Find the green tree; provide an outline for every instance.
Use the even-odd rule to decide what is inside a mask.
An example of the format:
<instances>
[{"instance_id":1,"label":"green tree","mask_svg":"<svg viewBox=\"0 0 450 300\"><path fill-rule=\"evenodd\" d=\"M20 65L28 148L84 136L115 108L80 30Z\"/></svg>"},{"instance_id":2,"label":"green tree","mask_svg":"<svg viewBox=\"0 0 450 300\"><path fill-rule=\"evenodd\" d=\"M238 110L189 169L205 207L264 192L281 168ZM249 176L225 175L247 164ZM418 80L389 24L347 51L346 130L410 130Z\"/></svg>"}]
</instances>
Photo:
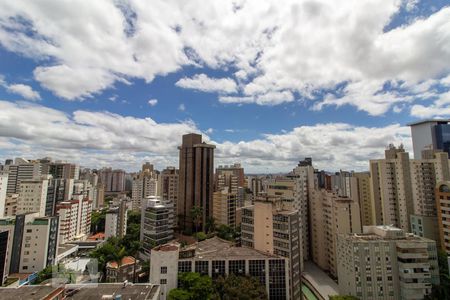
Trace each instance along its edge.
<instances>
[{"instance_id":1,"label":"green tree","mask_svg":"<svg viewBox=\"0 0 450 300\"><path fill-rule=\"evenodd\" d=\"M216 229L216 223L214 217L208 217L206 221L206 229L205 229L207 234L208 234L215 231Z\"/></svg>"},{"instance_id":2,"label":"green tree","mask_svg":"<svg viewBox=\"0 0 450 300\"><path fill-rule=\"evenodd\" d=\"M216 291L221 300L241 300L264 299L268 299L268 297L265 286L259 282L259 280L253 277L247 276L237 276L231 273L227 278L219 277L215 283L215 287Z\"/></svg>"},{"instance_id":3,"label":"green tree","mask_svg":"<svg viewBox=\"0 0 450 300\"><path fill-rule=\"evenodd\" d=\"M203 210L202 208L197 206L193 206L190 211L190 216L192 220L195 225L195 232L199 232L198 231L202 218L203 214Z\"/></svg>"},{"instance_id":4,"label":"green tree","mask_svg":"<svg viewBox=\"0 0 450 300\"><path fill-rule=\"evenodd\" d=\"M216 230L217 232L217 236L223 239L231 241L235 241L237 236L238 236L238 232L233 228L229 226L222 224L218 226Z\"/></svg>"},{"instance_id":5,"label":"green tree","mask_svg":"<svg viewBox=\"0 0 450 300\"><path fill-rule=\"evenodd\" d=\"M183 273L179 275L178 282L179 288L173 290L169 293L168 298L174 300L192 300L201 299L208 300L217 299L212 280L209 276L203 275L198 274L200 273Z\"/></svg>"},{"instance_id":6,"label":"green tree","mask_svg":"<svg viewBox=\"0 0 450 300\"><path fill-rule=\"evenodd\" d=\"M91 233L104 232L105 230L105 224L106 214L106 210L101 210L99 211L93 211L91 217Z\"/></svg>"}]
</instances>

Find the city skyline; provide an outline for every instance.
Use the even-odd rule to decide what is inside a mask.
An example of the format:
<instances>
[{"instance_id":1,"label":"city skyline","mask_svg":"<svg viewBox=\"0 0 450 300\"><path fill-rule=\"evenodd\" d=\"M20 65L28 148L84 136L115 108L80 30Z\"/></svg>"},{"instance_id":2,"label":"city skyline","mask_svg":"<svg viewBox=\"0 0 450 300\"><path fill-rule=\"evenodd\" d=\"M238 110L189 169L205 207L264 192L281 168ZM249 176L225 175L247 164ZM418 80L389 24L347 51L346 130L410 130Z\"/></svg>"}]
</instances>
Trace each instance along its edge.
<instances>
[{"instance_id":1,"label":"city skyline","mask_svg":"<svg viewBox=\"0 0 450 300\"><path fill-rule=\"evenodd\" d=\"M137 2L118 2L79 3L76 11L66 2L19 3L14 1L0 3L0 103L0 160L16 157L34 158L48 156L98 168L110 166L136 172L144 161L149 161L161 170L167 166L176 166L181 135L189 133L201 133L207 142L216 145L216 165L241 162L248 173L268 173L289 172L303 157L312 157L317 168L333 171L348 169L357 171L368 170L370 159L381 158L388 143L403 144L412 155L410 128L405 124L421 119L449 116L450 78L449 27L450 9L445 1L389 0L380 5L370 1L340 4L335 1L296 1L283 3L271 2L214 2L204 5L153 1L154 11Z\"/></svg>"}]
</instances>

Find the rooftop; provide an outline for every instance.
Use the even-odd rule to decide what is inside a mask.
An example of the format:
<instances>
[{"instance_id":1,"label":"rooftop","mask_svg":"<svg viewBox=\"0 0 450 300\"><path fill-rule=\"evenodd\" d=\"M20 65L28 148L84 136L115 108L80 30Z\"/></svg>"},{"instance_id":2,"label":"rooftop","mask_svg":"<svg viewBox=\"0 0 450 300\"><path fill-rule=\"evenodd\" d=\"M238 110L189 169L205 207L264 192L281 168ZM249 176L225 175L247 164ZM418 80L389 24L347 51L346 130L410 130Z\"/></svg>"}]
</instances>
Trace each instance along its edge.
<instances>
[{"instance_id":1,"label":"rooftop","mask_svg":"<svg viewBox=\"0 0 450 300\"><path fill-rule=\"evenodd\" d=\"M448 119L424 119L426 120L422 120L414 122L408 123L407 126L414 126L423 124L428 123L446 123L450 122L450 120Z\"/></svg>"},{"instance_id":2,"label":"rooftop","mask_svg":"<svg viewBox=\"0 0 450 300\"><path fill-rule=\"evenodd\" d=\"M130 256L126 256L122 258L121 262L121 266L124 266L133 264L137 261L136 260L134 257ZM107 267L110 268L118 268L118 265L116 261L111 261L107 263Z\"/></svg>"},{"instance_id":3,"label":"rooftop","mask_svg":"<svg viewBox=\"0 0 450 300\"><path fill-rule=\"evenodd\" d=\"M115 283L109 284L105 283L103 284L98 284L66 285L65 288L61 287L46 286L42 285L29 286L25 286L18 288L1 288L1 299L8 299L24 300L37 299L53 299L52 296L56 296L60 293L65 293L66 299L81 299L85 300L110 299L115 299L114 297L121 295L122 299L139 300L143 300L158 299L159 295L159 285L141 284L131 284Z\"/></svg>"},{"instance_id":4,"label":"rooftop","mask_svg":"<svg viewBox=\"0 0 450 300\"><path fill-rule=\"evenodd\" d=\"M194 259L198 260L209 259L230 259L234 258L243 259L258 259L275 258L279 258L278 256L267 253L250 248L242 247L237 247L232 244L234 243L218 238L219 237L214 237L189 246L182 249L181 251L195 250L195 254Z\"/></svg>"},{"instance_id":5,"label":"rooftop","mask_svg":"<svg viewBox=\"0 0 450 300\"><path fill-rule=\"evenodd\" d=\"M125 284L121 283L117 284L113 283L114 284L100 284L89 287L85 284L83 288L79 288L75 285L73 289L70 288L70 285L66 285L66 298L71 299L93 300L102 299L114 299L115 296L121 295L121 299L140 300L155 299L159 298L159 285L141 284Z\"/></svg>"}]
</instances>

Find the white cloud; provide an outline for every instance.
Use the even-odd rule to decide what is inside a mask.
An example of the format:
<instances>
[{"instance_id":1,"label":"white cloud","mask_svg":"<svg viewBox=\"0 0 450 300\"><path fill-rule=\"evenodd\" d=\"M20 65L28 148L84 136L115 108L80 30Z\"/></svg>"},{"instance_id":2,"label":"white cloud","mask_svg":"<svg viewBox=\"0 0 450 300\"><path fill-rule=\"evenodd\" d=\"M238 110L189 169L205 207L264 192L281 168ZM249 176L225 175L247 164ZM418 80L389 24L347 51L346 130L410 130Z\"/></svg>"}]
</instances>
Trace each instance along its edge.
<instances>
[{"instance_id":1,"label":"white cloud","mask_svg":"<svg viewBox=\"0 0 450 300\"><path fill-rule=\"evenodd\" d=\"M78 3L76 9L66 1L41 0L29 2L17 1L4 1L0 3L0 42L5 48L34 58L41 64L34 72L35 79L58 96L71 100L89 97L113 86L115 82L141 78L149 82L157 75L163 76L189 65L232 71L238 83L230 78L210 78L203 74L181 79L179 85L210 92L234 93L242 88L243 93L222 100L228 103L255 103L261 105L274 105L294 100L292 96L274 97L270 94L292 93L311 100L310 104L316 109L329 105L351 105L372 115L383 114L395 105L409 104L417 100L409 94L415 85L428 80L448 76L450 71L450 23L450 7L445 7L429 16L387 31L386 27L401 9L415 7L417 0L384 0L382 5L377 1L368 0L334 1L287 0L282 2L275 0L261 2L256 0L242 1L237 4L233 1L177 1L155 0L150 3L134 0L117 6L114 1L95 1ZM406 89L400 92L379 93L386 82L405 82ZM344 82L349 84L342 94L317 97L315 92L332 90Z\"/></svg>"},{"instance_id":2,"label":"white cloud","mask_svg":"<svg viewBox=\"0 0 450 300\"><path fill-rule=\"evenodd\" d=\"M229 78L211 78L204 74L197 74L191 78L185 77L181 79L176 82L176 86L183 88L199 90L205 92L233 93L237 91L237 86L234 80Z\"/></svg>"},{"instance_id":3,"label":"white cloud","mask_svg":"<svg viewBox=\"0 0 450 300\"><path fill-rule=\"evenodd\" d=\"M178 152L177 147L180 143L182 134L201 131L190 121L179 123L158 123L150 118L137 118L105 112L94 112L78 110L71 114L30 103L14 103L0 100L0 144L2 148L0 155L2 159L15 156L21 156L33 158L47 156L76 162L88 167L98 167L110 165L136 171L140 163L145 160L155 162L159 168L178 163ZM383 156L384 147L389 143L404 143L407 149L411 149L410 128L395 124L384 127L366 127L340 123L329 123L297 127L280 134L267 134L258 139L245 141L216 143L216 164L230 163L239 159L243 164L247 172L267 172L288 171L294 167L297 161L307 156L313 157L316 167L331 170L350 167L356 170L364 170L368 168L368 160ZM211 140L208 136L204 135L205 140ZM18 122L17 115L22 116ZM212 130L206 130L207 135Z\"/></svg>"},{"instance_id":4,"label":"white cloud","mask_svg":"<svg viewBox=\"0 0 450 300\"><path fill-rule=\"evenodd\" d=\"M211 134L215 131L214 130L213 128L208 128L205 132L205 133L210 134Z\"/></svg>"},{"instance_id":5,"label":"white cloud","mask_svg":"<svg viewBox=\"0 0 450 300\"><path fill-rule=\"evenodd\" d=\"M178 110L181 111L185 111L186 109L185 104L182 103L178 106Z\"/></svg>"},{"instance_id":6,"label":"white cloud","mask_svg":"<svg viewBox=\"0 0 450 300\"><path fill-rule=\"evenodd\" d=\"M411 115L420 118L444 117L450 117L450 91L443 94L439 95L438 99L435 100L432 105L425 106L421 104L416 104L411 107Z\"/></svg>"},{"instance_id":7,"label":"white cloud","mask_svg":"<svg viewBox=\"0 0 450 300\"><path fill-rule=\"evenodd\" d=\"M282 103L291 102L295 99L292 93L288 91L281 91L279 92L269 92L265 94L260 94L252 96L220 96L218 100L222 103L235 103L244 104L255 103L261 105L277 105Z\"/></svg>"},{"instance_id":8,"label":"white cloud","mask_svg":"<svg viewBox=\"0 0 450 300\"><path fill-rule=\"evenodd\" d=\"M37 91L33 90L31 86L23 84L11 84L7 86L7 90L12 93L14 93L20 95L26 99L29 100L36 101L34 100L39 100L41 99L40 95Z\"/></svg>"},{"instance_id":9,"label":"white cloud","mask_svg":"<svg viewBox=\"0 0 450 300\"><path fill-rule=\"evenodd\" d=\"M415 9L419 3L421 1L419 0L404 0L405 4L405 8L407 11L411 11Z\"/></svg>"},{"instance_id":10,"label":"white cloud","mask_svg":"<svg viewBox=\"0 0 450 300\"><path fill-rule=\"evenodd\" d=\"M158 102L158 100L156 99L150 99L149 101L148 99L148 104L151 106L155 106Z\"/></svg>"}]
</instances>

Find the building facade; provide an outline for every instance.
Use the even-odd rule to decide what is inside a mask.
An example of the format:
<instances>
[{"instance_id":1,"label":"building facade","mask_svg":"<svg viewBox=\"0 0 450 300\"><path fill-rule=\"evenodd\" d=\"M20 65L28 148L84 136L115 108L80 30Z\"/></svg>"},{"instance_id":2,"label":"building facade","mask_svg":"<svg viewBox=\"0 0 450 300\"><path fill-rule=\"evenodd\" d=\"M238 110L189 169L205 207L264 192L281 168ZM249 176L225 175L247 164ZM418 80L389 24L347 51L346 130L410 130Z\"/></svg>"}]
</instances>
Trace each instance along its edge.
<instances>
[{"instance_id":1,"label":"building facade","mask_svg":"<svg viewBox=\"0 0 450 300\"><path fill-rule=\"evenodd\" d=\"M149 197L145 199L141 209L141 224L140 239L142 243L143 253L144 256L150 256L150 251L154 246L166 243L174 238L174 210L172 202L162 200L158 197Z\"/></svg>"},{"instance_id":2,"label":"building facade","mask_svg":"<svg viewBox=\"0 0 450 300\"><path fill-rule=\"evenodd\" d=\"M278 196L260 196L255 199L254 205L242 208L241 227L241 243L243 247L249 247L264 252L287 258L289 263L288 267L289 275L289 288L292 299L299 299L301 292L300 280L303 260L302 255L301 232L299 213L298 210L292 210L291 203L286 203Z\"/></svg>"},{"instance_id":3,"label":"building facade","mask_svg":"<svg viewBox=\"0 0 450 300\"><path fill-rule=\"evenodd\" d=\"M381 299L422 299L431 292L431 284L439 284L439 271L437 261L436 245L434 241L409 234L400 229L390 226L365 226L363 234L342 234L338 236L338 253L337 251L339 288L342 294L355 296L360 299Z\"/></svg>"},{"instance_id":4,"label":"building facade","mask_svg":"<svg viewBox=\"0 0 450 300\"><path fill-rule=\"evenodd\" d=\"M182 231L191 232L195 230L196 225L193 221L191 212L192 208L196 207L201 209L200 227L205 231L206 220L213 216L213 207L212 207L214 183L214 152L215 146L206 143L202 141L202 136L198 134L185 134L182 139L182 144L179 148L179 193L177 207L178 228Z\"/></svg>"},{"instance_id":5,"label":"building facade","mask_svg":"<svg viewBox=\"0 0 450 300\"><path fill-rule=\"evenodd\" d=\"M215 221L218 225L222 224L235 228L237 223L236 222L236 211L238 200L237 194L228 192L228 188L224 188L220 191L214 192L213 197L213 216Z\"/></svg>"}]
</instances>

